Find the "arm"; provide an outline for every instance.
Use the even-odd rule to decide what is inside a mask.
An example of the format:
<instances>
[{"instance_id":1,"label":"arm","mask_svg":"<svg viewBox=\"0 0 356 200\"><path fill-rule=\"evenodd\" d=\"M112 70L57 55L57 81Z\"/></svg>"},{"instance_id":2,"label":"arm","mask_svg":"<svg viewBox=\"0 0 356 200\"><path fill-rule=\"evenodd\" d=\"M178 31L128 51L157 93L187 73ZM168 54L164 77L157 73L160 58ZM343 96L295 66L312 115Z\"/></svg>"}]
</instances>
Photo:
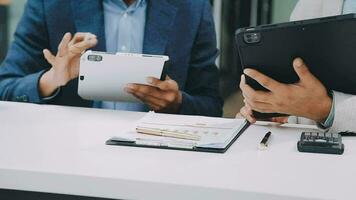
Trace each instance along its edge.
<instances>
[{"instance_id":1,"label":"arm","mask_svg":"<svg viewBox=\"0 0 356 200\"><path fill-rule=\"evenodd\" d=\"M345 131L349 131L356 132L356 124L354 123L354 119L356 119L356 96L342 93L340 92L334 92L335 107L334 120L331 127L330 131L335 133Z\"/></svg>"},{"instance_id":2,"label":"arm","mask_svg":"<svg viewBox=\"0 0 356 200\"><path fill-rule=\"evenodd\" d=\"M296 84L281 84L268 77L256 71L245 71L248 75L270 90L270 92L255 91L247 85L245 84L243 76L241 83L241 88L245 98L245 105L241 110L240 114L254 124L255 120L252 115L252 110L256 110L262 112L278 112L296 116L303 116L304 118L298 117L296 122L305 124L307 118L312 119L318 123L319 127L328 129L332 132L336 133L346 131L356 132L356 126L353 119L356 119L356 113L352 111L356 108L356 96L338 92L334 92L333 97L327 95L325 87L309 72L306 66L301 65L297 68L295 63L294 67L300 79L300 82Z\"/></svg>"},{"instance_id":3,"label":"arm","mask_svg":"<svg viewBox=\"0 0 356 200\"><path fill-rule=\"evenodd\" d=\"M244 73L259 83L270 91L256 91L246 84L245 80L245 76L243 76L240 84L245 101L245 107L241 110L241 114L247 118L251 122L253 123L257 120L253 118L251 109L259 112L268 113L283 113L294 116L299 116L310 119L323 124L331 113L333 103L332 99L323 85L309 70L303 61L299 58L294 60L293 67L299 78L299 82L292 84L286 84L280 83L265 75L253 69L245 69Z\"/></svg>"},{"instance_id":4,"label":"arm","mask_svg":"<svg viewBox=\"0 0 356 200\"><path fill-rule=\"evenodd\" d=\"M325 122L321 124L319 122L318 125L320 128L329 129L330 132L336 133L346 131L356 132L356 126L353 121L353 119L356 119L356 113L353 112L353 109L356 108L356 96L339 92L334 91L333 94L333 107L332 107L328 117ZM307 119L304 119L299 117L293 117L297 119L296 123L308 124L312 121L307 121Z\"/></svg>"},{"instance_id":5,"label":"arm","mask_svg":"<svg viewBox=\"0 0 356 200\"><path fill-rule=\"evenodd\" d=\"M191 61L186 84L185 90L182 94L182 104L180 112L182 114L194 114L214 116L222 116L222 111L223 101L219 94L219 79L218 70L215 64L215 62L218 52L216 46L216 36L210 4L207 0L206 0L199 30L191 55Z\"/></svg>"},{"instance_id":6,"label":"arm","mask_svg":"<svg viewBox=\"0 0 356 200\"><path fill-rule=\"evenodd\" d=\"M97 41L96 36L89 33L77 33L73 38L69 32L64 37L59 45L57 54L53 55L49 50L48 33L43 12L43 1L29 1L26 7L24 15L15 34L15 41L10 48L8 56L0 69L0 95L2 100L15 101L19 101L35 103L43 103L54 98L45 98L58 93L58 88L65 85L70 81L76 78L79 73L79 61L81 52L96 45Z\"/></svg>"},{"instance_id":7,"label":"arm","mask_svg":"<svg viewBox=\"0 0 356 200\"><path fill-rule=\"evenodd\" d=\"M129 84L125 89L127 92L132 94L145 103L152 109L157 112L172 113L177 113L189 115L197 115L218 116L222 116L222 108L223 102L219 95L219 85L218 70L215 64L217 54L215 32L209 1L204 1L204 8L202 14L199 30L192 48L191 55L191 59L188 71L186 84L184 90L180 91L177 82L168 77L164 82L151 77L147 80L150 86L137 84Z\"/></svg>"},{"instance_id":8,"label":"arm","mask_svg":"<svg viewBox=\"0 0 356 200\"><path fill-rule=\"evenodd\" d=\"M25 8L24 14L18 26L14 36L15 39L10 48L7 57L0 68L0 99L10 101L19 101L37 103L42 103L42 99L40 97L38 85L40 77L48 69L49 65L43 57L42 52L43 49L48 47L47 29L45 23L45 18L43 12L43 1L29 0Z\"/></svg>"}]
</instances>

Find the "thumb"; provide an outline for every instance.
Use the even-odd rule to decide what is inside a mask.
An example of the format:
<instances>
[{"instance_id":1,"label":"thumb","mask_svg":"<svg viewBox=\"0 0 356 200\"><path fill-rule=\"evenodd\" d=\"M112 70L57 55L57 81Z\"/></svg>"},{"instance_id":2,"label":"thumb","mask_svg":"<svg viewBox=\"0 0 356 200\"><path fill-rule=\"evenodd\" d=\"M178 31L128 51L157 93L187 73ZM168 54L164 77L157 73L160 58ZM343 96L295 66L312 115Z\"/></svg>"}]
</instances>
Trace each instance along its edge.
<instances>
[{"instance_id":1,"label":"thumb","mask_svg":"<svg viewBox=\"0 0 356 200\"><path fill-rule=\"evenodd\" d=\"M298 76L301 81L311 78L315 77L313 76L304 62L301 58L296 58L293 62L293 67Z\"/></svg>"}]
</instances>

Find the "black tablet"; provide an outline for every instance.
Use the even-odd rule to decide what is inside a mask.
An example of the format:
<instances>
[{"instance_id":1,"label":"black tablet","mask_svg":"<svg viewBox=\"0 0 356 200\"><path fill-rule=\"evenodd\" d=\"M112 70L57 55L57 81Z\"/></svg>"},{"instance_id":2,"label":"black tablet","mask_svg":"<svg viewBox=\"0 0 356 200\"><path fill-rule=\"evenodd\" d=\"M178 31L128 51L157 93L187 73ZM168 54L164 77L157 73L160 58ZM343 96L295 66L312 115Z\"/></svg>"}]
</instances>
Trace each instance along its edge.
<instances>
[{"instance_id":1,"label":"black tablet","mask_svg":"<svg viewBox=\"0 0 356 200\"><path fill-rule=\"evenodd\" d=\"M307 65L312 73L323 83L328 90L334 90L346 93L356 94L356 14L344 15L278 24L264 25L256 27L243 28L236 31L236 43L240 60L243 68L252 68L257 70L282 83L297 83L299 79L293 68L292 63L295 57L301 57ZM258 90L267 90L255 81L247 77L247 84ZM275 113L263 114L255 112L254 114L256 118L267 118L280 115Z\"/></svg>"}]
</instances>

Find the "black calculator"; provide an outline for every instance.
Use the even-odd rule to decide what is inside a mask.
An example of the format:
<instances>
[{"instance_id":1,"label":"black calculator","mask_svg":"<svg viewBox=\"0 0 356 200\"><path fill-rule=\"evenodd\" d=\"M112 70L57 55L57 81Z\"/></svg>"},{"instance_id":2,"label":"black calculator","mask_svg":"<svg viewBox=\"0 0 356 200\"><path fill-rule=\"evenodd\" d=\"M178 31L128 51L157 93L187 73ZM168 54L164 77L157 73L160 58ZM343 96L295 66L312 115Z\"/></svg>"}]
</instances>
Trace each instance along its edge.
<instances>
[{"instance_id":1,"label":"black calculator","mask_svg":"<svg viewBox=\"0 0 356 200\"><path fill-rule=\"evenodd\" d=\"M315 153L334 154L343 154L344 150L344 146L342 143L342 138L340 134L331 133L315 132L303 132L301 135L300 141L298 143L298 151L303 152Z\"/></svg>"}]
</instances>

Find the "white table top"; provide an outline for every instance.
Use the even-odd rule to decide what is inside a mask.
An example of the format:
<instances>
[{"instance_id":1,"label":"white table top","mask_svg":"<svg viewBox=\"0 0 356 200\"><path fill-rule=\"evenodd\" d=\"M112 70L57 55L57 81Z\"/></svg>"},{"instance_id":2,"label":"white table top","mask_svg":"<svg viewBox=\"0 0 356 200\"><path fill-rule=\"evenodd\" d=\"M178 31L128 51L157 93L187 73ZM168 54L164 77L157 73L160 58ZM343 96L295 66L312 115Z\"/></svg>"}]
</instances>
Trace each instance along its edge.
<instances>
[{"instance_id":1,"label":"white table top","mask_svg":"<svg viewBox=\"0 0 356 200\"><path fill-rule=\"evenodd\" d=\"M0 102L0 188L109 198L124 199L164 200L199 199L209 200L213 199L226 200L273 199L355 199L356 189L356 138L344 138L345 150L343 156L299 153L296 146L302 130L285 128L254 126L248 129L225 154L218 154L126 147L104 145L105 141L112 136L117 135L145 114L140 113L66 107ZM261 139L269 129L273 132L269 149L265 151L259 151L257 147Z\"/></svg>"}]
</instances>

